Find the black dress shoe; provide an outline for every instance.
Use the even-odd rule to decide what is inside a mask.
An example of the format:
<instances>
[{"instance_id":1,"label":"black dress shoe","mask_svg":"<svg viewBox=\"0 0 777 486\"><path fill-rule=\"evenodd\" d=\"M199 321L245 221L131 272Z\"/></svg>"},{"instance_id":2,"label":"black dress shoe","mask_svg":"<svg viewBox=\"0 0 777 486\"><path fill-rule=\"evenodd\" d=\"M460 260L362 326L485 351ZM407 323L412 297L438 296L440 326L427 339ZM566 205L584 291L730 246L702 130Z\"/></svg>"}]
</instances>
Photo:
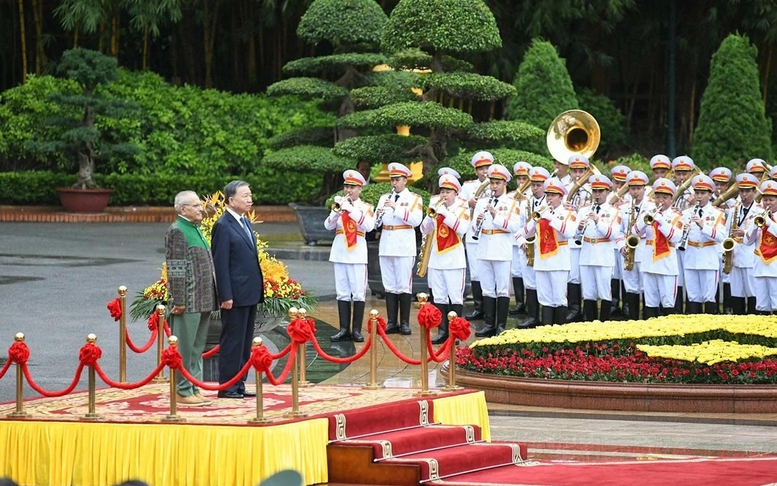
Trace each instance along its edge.
<instances>
[{"instance_id":1,"label":"black dress shoe","mask_svg":"<svg viewBox=\"0 0 777 486\"><path fill-rule=\"evenodd\" d=\"M521 303L509 309L509 315L513 315L524 314L526 313L526 306L522 303Z\"/></svg>"},{"instance_id":2,"label":"black dress shoe","mask_svg":"<svg viewBox=\"0 0 777 486\"><path fill-rule=\"evenodd\" d=\"M357 331L353 331L352 336L352 340L355 342L364 342L364 338L362 334L361 333Z\"/></svg>"},{"instance_id":3,"label":"black dress shoe","mask_svg":"<svg viewBox=\"0 0 777 486\"><path fill-rule=\"evenodd\" d=\"M399 334L400 332L400 328L398 325L394 324L388 326L385 331L386 334Z\"/></svg>"},{"instance_id":4,"label":"black dress shoe","mask_svg":"<svg viewBox=\"0 0 777 486\"><path fill-rule=\"evenodd\" d=\"M400 334L405 335L411 335L411 330L408 324L402 324L400 327Z\"/></svg>"},{"instance_id":5,"label":"black dress shoe","mask_svg":"<svg viewBox=\"0 0 777 486\"><path fill-rule=\"evenodd\" d=\"M241 393L234 391L219 391L217 396L219 397L217 398L238 399L243 399L244 397L245 396Z\"/></svg>"},{"instance_id":6,"label":"black dress shoe","mask_svg":"<svg viewBox=\"0 0 777 486\"><path fill-rule=\"evenodd\" d=\"M448 337L447 333L438 332L438 333L435 337L431 339L431 343L436 345L441 344L447 341Z\"/></svg>"},{"instance_id":7,"label":"black dress shoe","mask_svg":"<svg viewBox=\"0 0 777 486\"><path fill-rule=\"evenodd\" d=\"M243 397L255 397L257 393L245 390L242 392L241 393Z\"/></svg>"}]
</instances>

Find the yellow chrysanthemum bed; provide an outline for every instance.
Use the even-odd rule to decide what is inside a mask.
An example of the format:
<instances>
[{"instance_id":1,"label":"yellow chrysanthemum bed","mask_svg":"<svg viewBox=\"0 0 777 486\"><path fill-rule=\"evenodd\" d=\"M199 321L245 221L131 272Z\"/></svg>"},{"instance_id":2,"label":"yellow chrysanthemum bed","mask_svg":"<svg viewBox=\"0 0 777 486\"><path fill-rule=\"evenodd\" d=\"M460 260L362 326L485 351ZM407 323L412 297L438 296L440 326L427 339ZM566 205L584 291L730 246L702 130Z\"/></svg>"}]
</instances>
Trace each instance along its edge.
<instances>
[{"instance_id":1,"label":"yellow chrysanthemum bed","mask_svg":"<svg viewBox=\"0 0 777 486\"><path fill-rule=\"evenodd\" d=\"M724 383L728 384L777 383L777 317L768 316L692 315L676 315L641 321L615 321L546 326L528 330L513 329L494 337L478 341L458 353L457 364L467 370L523 377L576 380L660 383Z\"/></svg>"}]
</instances>

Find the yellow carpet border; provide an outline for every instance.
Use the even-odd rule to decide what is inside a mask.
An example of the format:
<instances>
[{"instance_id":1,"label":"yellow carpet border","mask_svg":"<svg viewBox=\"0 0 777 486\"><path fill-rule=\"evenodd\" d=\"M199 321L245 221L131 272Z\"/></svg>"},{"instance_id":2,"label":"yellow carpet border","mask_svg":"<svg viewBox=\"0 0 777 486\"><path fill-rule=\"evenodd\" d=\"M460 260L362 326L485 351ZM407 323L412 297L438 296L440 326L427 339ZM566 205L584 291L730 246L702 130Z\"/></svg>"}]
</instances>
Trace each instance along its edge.
<instances>
[{"instance_id":1,"label":"yellow carpet border","mask_svg":"<svg viewBox=\"0 0 777 486\"><path fill-rule=\"evenodd\" d=\"M0 471L23 485L50 486L103 486L115 484L128 479L140 479L154 486L252 486L281 469L295 469L301 472L307 486L328 481L326 446L328 441L328 418L315 418L296 422L262 427L226 425L220 426L205 426L189 424L145 424L38 421L30 420L0 420ZM434 403L434 421L449 425L478 425L483 429L483 439L491 440L484 392L479 391L438 398L429 397Z\"/></svg>"}]
</instances>

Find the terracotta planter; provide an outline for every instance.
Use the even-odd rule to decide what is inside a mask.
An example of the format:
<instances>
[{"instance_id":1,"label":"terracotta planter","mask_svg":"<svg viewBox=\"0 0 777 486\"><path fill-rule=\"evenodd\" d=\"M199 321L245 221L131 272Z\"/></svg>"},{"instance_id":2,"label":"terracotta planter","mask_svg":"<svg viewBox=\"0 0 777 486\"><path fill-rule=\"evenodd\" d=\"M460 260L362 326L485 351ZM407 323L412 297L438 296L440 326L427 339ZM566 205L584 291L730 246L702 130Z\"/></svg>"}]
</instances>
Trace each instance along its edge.
<instances>
[{"instance_id":1,"label":"terracotta planter","mask_svg":"<svg viewBox=\"0 0 777 486\"><path fill-rule=\"evenodd\" d=\"M77 213L103 213L109 201L111 195L114 191L111 189L86 189L64 188L56 188L57 192L59 193L62 205L66 212Z\"/></svg>"}]
</instances>

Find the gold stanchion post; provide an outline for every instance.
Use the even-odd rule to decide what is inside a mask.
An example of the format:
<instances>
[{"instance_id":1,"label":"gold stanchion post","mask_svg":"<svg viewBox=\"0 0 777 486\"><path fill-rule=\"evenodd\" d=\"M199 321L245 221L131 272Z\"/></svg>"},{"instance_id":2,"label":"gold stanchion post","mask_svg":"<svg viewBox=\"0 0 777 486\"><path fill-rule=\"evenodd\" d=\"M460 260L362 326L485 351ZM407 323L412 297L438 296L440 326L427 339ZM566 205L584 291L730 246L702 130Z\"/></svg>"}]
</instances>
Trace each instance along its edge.
<instances>
[{"instance_id":1,"label":"gold stanchion post","mask_svg":"<svg viewBox=\"0 0 777 486\"><path fill-rule=\"evenodd\" d=\"M94 366L89 366L88 373L88 410L86 415L81 420L97 420L101 417L96 412L96 380ZM96 343L97 338L95 334L92 333L88 334L86 339L87 343Z\"/></svg>"},{"instance_id":2,"label":"gold stanchion post","mask_svg":"<svg viewBox=\"0 0 777 486\"><path fill-rule=\"evenodd\" d=\"M166 422L184 422L186 419L177 415L177 397L176 374L176 370L171 368L170 371L170 404L169 415L165 416L162 420ZM169 347L177 347L178 338L172 334L168 340ZM161 361L161 355L160 357L160 363Z\"/></svg>"},{"instance_id":3,"label":"gold stanchion post","mask_svg":"<svg viewBox=\"0 0 777 486\"><path fill-rule=\"evenodd\" d=\"M249 423L256 424L265 424L273 422L263 415L263 394L262 373L255 369L256 393L256 416L248 421ZM263 345L263 340L259 337L255 337L253 340L253 347L259 347Z\"/></svg>"},{"instance_id":4,"label":"gold stanchion post","mask_svg":"<svg viewBox=\"0 0 777 486\"><path fill-rule=\"evenodd\" d=\"M432 396L437 394L437 392L429 390L428 382L427 343L429 339L429 329L425 326L419 326L421 332L419 332L420 338L420 350L421 372L421 390L414 394L414 396L419 397ZM427 293L419 293L417 297L420 303L422 309L424 305L427 305L428 297Z\"/></svg>"},{"instance_id":5,"label":"gold stanchion post","mask_svg":"<svg viewBox=\"0 0 777 486\"><path fill-rule=\"evenodd\" d=\"M119 382L124 383L126 382L126 375L127 357L126 352L127 348L126 341L126 301L127 287L122 285L118 288L119 300L120 298L121 315L119 321L120 326L119 333Z\"/></svg>"},{"instance_id":6,"label":"gold stanchion post","mask_svg":"<svg viewBox=\"0 0 777 486\"><path fill-rule=\"evenodd\" d=\"M377 318L379 314L378 310L372 309L370 312L370 321L371 325L370 334L370 381L362 387L363 389L372 390L384 388L384 384L377 384L377 332L378 322Z\"/></svg>"},{"instance_id":7,"label":"gold stanchion post","mask_svg":"<svg viewBox=\"0 0 777 486\"><path fill-rule=\"evenodd\" d=\"M456 353L456 342L455 338L451 337L448 339L453 339L454 343L451 347L449 352L448 361L449 372L447 385L442 389L446 391L454 391L463 389L463 387L456 385L456 361L455 357ZM448 321L449 323L459 316L455 311L450 311L448 314Z\"/></svg>"},{"instance_id":8,"label":"gold stanchion post","mask_svg":"<svg viewBox=\"0 0 777 486\"><path fill-rule=\"evenodd\" d=\"M22 367L19 363L15 363L16 371L16 407L15 411L7 415L8 417L17 418L22 418L27 417L30 415L24 411L23 404L23 391L24 377ZM16 333L14 338L16 342L25 342L25 335L20 332Z\"/></svg>"},{"instance_id":9,"label":"gold stanchion post","mask_svg":"<svg viewBox=\"0 0 777 486\"><path fill-rule=\"evenodd\" d=\"M299 387L310 387L314 386L314 384L306 380L306 352L307 342L301 344L301 348L299 354L299 372L300 370L299 379ZM297 312L298 317L303 319L307 318L307 311L303 308L299 308Z\"/></svg>"},{"instance_id":10,"label":"gold stanchion post","mask_svg":"<svg viewBox=\"0 0 777 486\"><path fill-rule=\"evenodd\" d=\"M164 342L165 334L164 330L165 318L165 306L160 304L156 308L158 315L158 322L157 329L158 333L157 346L157 367L162 361L162 355L164 348ZM157 376L152 381L155 383L165 383L167 380L164 374L164 368L162 368ZM171 377L171 382L174 383L174 381ZM173 370L171 370L172 375Z\"/></svg>"},{"instance_id":11,"label":"gold stanchion post","mask_svg":"<svg viewBox=\"0 0 777 486\"><path fill-rule=\"evenodd\" d=\"M291 388L292 392L292 410L286 413L284 417L290 417L295 418L308 416L307 414L299 411L299 399L298 364L299 348L297 344L293 343L292 345L298 347L292 366Z\"/></svg>"}]
</instances>

